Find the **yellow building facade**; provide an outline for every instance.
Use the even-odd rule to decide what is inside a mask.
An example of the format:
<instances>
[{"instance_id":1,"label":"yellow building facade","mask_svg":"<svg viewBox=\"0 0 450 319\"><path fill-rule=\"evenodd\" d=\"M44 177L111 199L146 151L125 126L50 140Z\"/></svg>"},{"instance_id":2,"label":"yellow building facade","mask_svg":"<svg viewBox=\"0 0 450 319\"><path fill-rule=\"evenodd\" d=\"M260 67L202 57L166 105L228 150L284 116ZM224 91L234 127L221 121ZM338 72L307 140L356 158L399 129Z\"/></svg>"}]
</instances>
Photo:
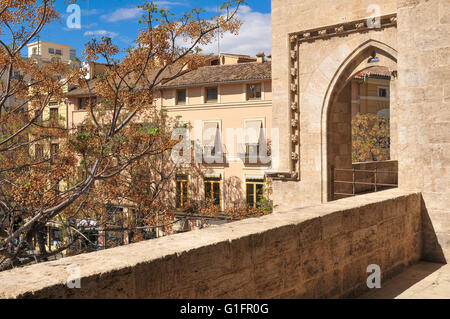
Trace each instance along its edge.
<instances>
[{"instance_id":1,"label":"yellow building facade","mask_svg":"<svg viewBox=\"0 0 450 319\"><path fill-rule=\"evenodd\" d=\"M352 117L359 113L364 114L370 113L385 117L389 117L391 84L392 76L382 69L376 69L374 70L361 72L355 76L351 84L352 96Z\"/></svg>"}]
</instances>

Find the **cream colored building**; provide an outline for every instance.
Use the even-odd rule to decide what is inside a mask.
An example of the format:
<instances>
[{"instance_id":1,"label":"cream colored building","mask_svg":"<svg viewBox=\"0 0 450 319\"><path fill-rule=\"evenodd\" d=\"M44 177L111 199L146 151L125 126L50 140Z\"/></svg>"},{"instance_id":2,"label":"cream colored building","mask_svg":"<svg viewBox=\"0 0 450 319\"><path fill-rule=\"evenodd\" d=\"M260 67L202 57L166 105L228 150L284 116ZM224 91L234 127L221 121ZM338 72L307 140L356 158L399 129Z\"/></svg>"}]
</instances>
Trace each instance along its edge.
<instances>
[{"instance_id":1,"label":"cream colored building","mask_svg":"<svg viewBox=\"0 0 450 319\"><path fill-rule=\"evenodd\" d=\"M43 41L36 41L38 42L31 43L27 45L28 49L28 58L34 60L38 63L43 65L58 60L73 67L79 67L80 65L76 55L76 50L71 48L71 46ZM53 119L57 120L60 125L66 128L68 127L68 102L66 99L62 101L57 101L53 99L44 110L42 116L42 121L48 121ZM60 141L56 139L45 144L36 144L33 153L51 152L58 152ZM63 88L66 92L71 89L67 85Z\"/></svg>"},{"instance_id":2,"label":"cream colored building","mask_svg":"<svg viewBox=\"0 0 450 319\"><path fill-rule=\"evenodd\" d=\"M247 202L254 207L262 197L267 198L269 192L266 185L265 171L271 167L267 157L262 161L249 158L259 151L258 146L261 139L267 141L271 139L272 112L271 62L266 60L263 54L256 58L243 55L224 54L212 58L209 65L187 73L158 87L157 105L168 112L169 117L177 118L187 127L191 127L191 138L207 154L213 155L210 148L216 145L217 153L220 147L225 155L218 160L202 160L198 163L202 166L203 176L200 180L188 174L179 174L173 184L177 194L173 201L176 208L182 209L188 199L202 200L209 199L213 201L223 210L230 206ZM91 94L85 89L79 88L68 93L68 127L75 127L83 122L87 115L86 105L90 99L95 99L95 94ZM234 145L230 146L233 130L244 130L245 135L245 129L253 130L257 134L234 140ZM90 70L92 83L95 87L95 74L103 71L98 65L91 65ZM209 129L213 136L204 136L204 132Z\"/></svg>"},{"instance_id":3,"label":"cream colored building","mask_svg":"<svg viewBox=\"0 0 450 319\"><path fill-rule=\"evenodd\" d=\"M240 55L223 54L211 61L211 65L199 68L165 84L160 88L162 108L171 116L179 119L184 123L189 123L191 128L191 138L203 148L205 157L210 146L221 147L226 158L222 163L203 163L203 181L192 180L190 176L179 176L181 180L186 180L187 193L197 199L212 198L223 210L233 205L246 203L250 206L255 206L261 198L268 198L268 192L265 173L271 166L268 161L251 160L252 146L254 154L264 152L258 152L258 144L271 140L272 113L271 63L261 54L256 58ZM253 130L258 134L241 138L234 133L246 129ZM205 137L205 133L208 129L215 132L213 136ZM177 192L180 187L177 181Z\"/></svg>"},{"instance_id":4,"label":"cream colored building","mask_svg":"<svg viewBox=\"0 0 450 319\"><path fill-rule=\"evenodd\" d=\"M72 61L77 60L76 54L76 50L71 48L71 46L62 44L55 43L44 41L37 41L27 45L28 49L28 57L38 59L44 62L50 62L56 59L60 60L65 63L68 63Z\"/></svg>"},{"instance_id":5,"label":"cream colored building","mask_svg":"<svg viewBox=\"0 0 450 319\"><path fill-rule=\"evenodd\" d=\"M27 56L22 58L32 60L39 65L42 66L58 60L70 67L76 68L80 66L76 54L76 50L71 48L71 46L43 41L39 41L28 44ZM66 98L60 101L51 98L48 104L43 110L41 117L38 121L46 122L55 121L61 127L68 128L68 106ZM42 156L49 157L59 151L62 140L56 138L51 140L45 140L34 143L29 150L31 156L35 156L41 158ZM56 247L60 244L63 236L60 227L57 223L49 222L46 227L46 244L47 248ZM27 104L26 100L20 100L13 96L8 98L5 104L6 108L14 107L16 108L20 107L27 108ZM20 70L15 70L11 78L19 77L23 78L25 82L31 81L31 74L25 74ZM0 81L5 84L7 74L3 74ZM66 92L70 89L66 84L62 89ZM61 190L66 186L61 182L59 186Z\"/></svg>"}]
</instances>

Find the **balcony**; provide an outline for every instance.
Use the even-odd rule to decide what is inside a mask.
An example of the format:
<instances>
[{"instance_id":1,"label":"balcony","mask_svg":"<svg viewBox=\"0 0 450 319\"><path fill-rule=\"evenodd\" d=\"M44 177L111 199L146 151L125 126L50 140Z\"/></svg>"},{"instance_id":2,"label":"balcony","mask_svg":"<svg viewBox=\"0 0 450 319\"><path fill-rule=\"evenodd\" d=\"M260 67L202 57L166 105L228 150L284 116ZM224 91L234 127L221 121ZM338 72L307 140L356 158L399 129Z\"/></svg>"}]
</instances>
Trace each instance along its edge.
<instances>
[{"instance_id":1,"label":"balcony","mask_svg":"<svg viewBox=\"0 0 450 319\"><path fill-rule=\"evenodd\" d=\"M220 148L212 145L207 145L209 146L203 146L202 152L202 163L205 165L219 166L223 166L227 165L227 163L225 147Z\"/></svg>"},{"instance_id":2,"label":"balcony","mask_svg":"<svg viewBox=\"0 0 450 319\"><path fill-rule=\"evenodd\" d=\"M251 144L248 143L244 144L238 144L238 156L243 162L247 166L270 166L271 162L271 156L267 146L257 143Z\"/></svg>"}]
</instances>

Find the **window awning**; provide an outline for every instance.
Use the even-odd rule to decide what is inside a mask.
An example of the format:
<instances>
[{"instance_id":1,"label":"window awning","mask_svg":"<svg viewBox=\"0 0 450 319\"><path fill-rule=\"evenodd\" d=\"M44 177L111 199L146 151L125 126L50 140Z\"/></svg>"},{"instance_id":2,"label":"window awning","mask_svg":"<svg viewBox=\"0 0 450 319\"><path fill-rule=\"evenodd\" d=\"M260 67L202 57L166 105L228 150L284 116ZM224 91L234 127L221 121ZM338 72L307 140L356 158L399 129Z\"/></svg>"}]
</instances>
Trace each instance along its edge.
<instances>
[{"instance_id":1,"label":"window awning","mask_svg":"<svg viewBox=\"0 0 450 319\"><path fill-rule=\"evenodd\" d=\"M245 143L248 144L257 144L261 141L261 137L264 136L264 124L262 119L256 119L254 120L246 120L245 123Z\"/></svg>"},{"instance_id":2,"label":"window awning","mask_svg":"<svg viewBox=\"0 0 450 319\"><path fill-rule=\"evenodd\" d=\"M204 122L203 125L203 146L218 146L217 144L221 145L220 127L218 122Z\"/></svg>"}]
</instances>

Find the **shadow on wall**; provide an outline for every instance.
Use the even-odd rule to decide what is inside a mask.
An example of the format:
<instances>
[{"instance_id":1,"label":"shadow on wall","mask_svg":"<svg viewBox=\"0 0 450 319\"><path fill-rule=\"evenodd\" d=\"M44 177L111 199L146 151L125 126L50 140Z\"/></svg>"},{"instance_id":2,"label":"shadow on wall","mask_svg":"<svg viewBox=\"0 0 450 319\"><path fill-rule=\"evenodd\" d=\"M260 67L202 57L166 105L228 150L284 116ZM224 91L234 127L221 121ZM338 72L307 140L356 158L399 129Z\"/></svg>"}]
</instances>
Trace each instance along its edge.
<instances>
[{"instance_id":1,"label":"shadow on wall","mask_svg":"<svg viewBox=\"0 0 450 319\"><path fill-rule=\"evenodd\" d=\"M444 253L436 235L436 232L433 225L423 198L421 198L422 204L422 220L423 242L423 247L422 260L427 261L447 264Z\"/></svg>"}]
</instances>

